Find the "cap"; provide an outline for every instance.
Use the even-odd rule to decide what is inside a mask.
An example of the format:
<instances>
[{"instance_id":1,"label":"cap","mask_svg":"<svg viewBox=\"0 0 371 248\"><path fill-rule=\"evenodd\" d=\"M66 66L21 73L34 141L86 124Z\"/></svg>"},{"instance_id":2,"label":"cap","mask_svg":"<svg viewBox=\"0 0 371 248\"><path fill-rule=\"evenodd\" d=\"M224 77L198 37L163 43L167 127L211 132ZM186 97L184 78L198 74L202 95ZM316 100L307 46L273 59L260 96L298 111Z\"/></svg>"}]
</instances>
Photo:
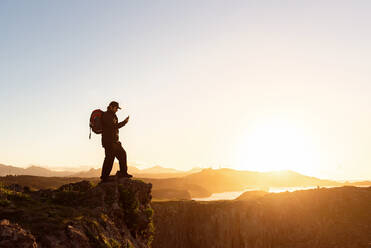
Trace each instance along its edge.
<instances>
[{"instance_id":1,"label":"cap","mask_svg":"<svg viewBox=\"0 0 371 248\"><path fill-rule=\"evenodd\" d=\"M122 109L119 107L119 103L115 101L112 101L109 105L109 106L114 107L118 107L118 109Z\"/></svg>"}]
</instances>

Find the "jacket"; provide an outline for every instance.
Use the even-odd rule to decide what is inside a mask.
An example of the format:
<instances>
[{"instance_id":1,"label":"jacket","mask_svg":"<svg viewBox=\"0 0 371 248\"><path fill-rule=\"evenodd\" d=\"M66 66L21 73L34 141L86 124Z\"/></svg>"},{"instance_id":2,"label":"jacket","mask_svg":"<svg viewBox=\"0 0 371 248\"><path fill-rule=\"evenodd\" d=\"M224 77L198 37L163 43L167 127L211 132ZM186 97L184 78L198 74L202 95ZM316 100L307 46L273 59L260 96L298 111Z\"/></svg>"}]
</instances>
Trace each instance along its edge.
<instances>
[{"instance_id":1,"label":"jacket","mask_svg":"<svg viewBox=\"0 0 371 248\"><path fill-rule=\"evenodd\" d=\"M113 143L118 143L119 141L119 128L123 127L126 123L125 121L119 122L117 117L116 114L111 111L107 110L107 111L103 113L102 120L102 126L103 130L102 135L102 146L104 147Z\"/></svg>"}]
</instances>

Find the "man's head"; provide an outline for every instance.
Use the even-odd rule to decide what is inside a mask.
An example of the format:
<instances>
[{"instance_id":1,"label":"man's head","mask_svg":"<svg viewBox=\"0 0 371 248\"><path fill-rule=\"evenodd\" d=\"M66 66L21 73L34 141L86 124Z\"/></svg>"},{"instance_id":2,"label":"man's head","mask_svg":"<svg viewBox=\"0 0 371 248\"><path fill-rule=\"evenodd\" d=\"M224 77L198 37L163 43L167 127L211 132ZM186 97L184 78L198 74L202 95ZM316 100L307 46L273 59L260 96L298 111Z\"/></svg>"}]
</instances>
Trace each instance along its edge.
<instances>
[{"instance_id":1,"label":"man's head","mask_svg":"<svg viewBox=\"0 0 371 248\"><path fill-rule=\"evenodd\" d=\"M121 109L119 106L118 102L114 101L112 101L107 108L109 110L115 113L116 113L118 109Z\"/></svg>"}]
</instances>

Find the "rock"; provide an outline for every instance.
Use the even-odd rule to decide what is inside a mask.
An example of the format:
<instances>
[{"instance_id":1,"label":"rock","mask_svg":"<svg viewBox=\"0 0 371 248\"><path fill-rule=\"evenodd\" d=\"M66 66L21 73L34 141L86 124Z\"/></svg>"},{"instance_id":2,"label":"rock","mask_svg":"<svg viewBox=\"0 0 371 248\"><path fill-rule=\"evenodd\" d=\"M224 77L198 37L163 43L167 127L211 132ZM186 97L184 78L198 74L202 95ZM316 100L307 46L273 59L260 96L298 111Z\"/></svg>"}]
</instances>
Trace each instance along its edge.
<instances>
[{"instance_id":1,"label":"rock","mask_svg":"<svg viewBox=\"0 0 371 248\"><path fill-rule=\"evenodd\" d=\"M20 227L18 224L11 224L8 219L3 219L0 223L0 247L5 248L9 247L16 248L37 248L35 237L29 232Z\"/></svg>"},{"instance_id":2,"label":"rock","mask_svg":"<svg viewBox=\"0 0 371 248\"><path fill-rule=\"evenodd\" d=\"M134 180L123 178L115 178L111 182L101 183L95 186L87 181L83 181L64 185L55 190L44 190L20 193L9 190L3 190L0 194L0 198L11 203L0 205L0 219L7 217L13 225L6 221L1 224L2 236L1 242L9 246L0 246L1 247L41 247L65 248L118 247L148 248L151 242L154 230L152 221L151 194L151 185L138 180ZM19 242L23 246L16 246ZM26 246L30 244L35 246Z\"/></svg>"},{"instance_id":3,"label":"rock","mask_svg":"<svg viewBox=\"0 0 371 248\"><path fill-rule=\"evenodd\" d=\"M66 233L69 239L74 241L70 244L75 246L73 247L80 248L88 248L90 247L89 243L89 239L81 229L70 225L68 225L66 229Z\"/></svg>"}]
</instances>

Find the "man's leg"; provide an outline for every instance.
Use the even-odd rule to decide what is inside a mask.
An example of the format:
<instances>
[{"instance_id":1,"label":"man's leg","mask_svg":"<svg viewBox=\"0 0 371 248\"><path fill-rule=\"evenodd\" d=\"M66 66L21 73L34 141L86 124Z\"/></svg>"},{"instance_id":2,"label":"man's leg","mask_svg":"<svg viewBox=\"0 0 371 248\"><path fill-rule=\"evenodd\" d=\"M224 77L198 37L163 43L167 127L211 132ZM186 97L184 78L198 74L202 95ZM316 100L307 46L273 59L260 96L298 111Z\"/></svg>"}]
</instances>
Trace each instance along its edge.
<instances>
[{"instance_id":1,"label":"man's leg","mask_svg":"<svg viewBox=\"0 0 371 248\"><path fill-rule=\"evenodd\" d=\"M115 154L117 158L119 161L120 169L120 173L125 176L127 176L128 175L127 170L127 156L126 152L123 148L121 144L122 143L118 143L117 145L116 154Z\"/></svg>"},{"instance_id":2,"label":"man's leg","mask_svg":"<svg viewBox=\"0 0 371 248\"><path fill-rule=\"evenodd\" d=\"M108 178L112 169L115 156L114 150L112 145L111 145L103 147L105 148L105 158L103 163L102 170L101 179L103 180Z\"/></svg>"}]
</instances>

